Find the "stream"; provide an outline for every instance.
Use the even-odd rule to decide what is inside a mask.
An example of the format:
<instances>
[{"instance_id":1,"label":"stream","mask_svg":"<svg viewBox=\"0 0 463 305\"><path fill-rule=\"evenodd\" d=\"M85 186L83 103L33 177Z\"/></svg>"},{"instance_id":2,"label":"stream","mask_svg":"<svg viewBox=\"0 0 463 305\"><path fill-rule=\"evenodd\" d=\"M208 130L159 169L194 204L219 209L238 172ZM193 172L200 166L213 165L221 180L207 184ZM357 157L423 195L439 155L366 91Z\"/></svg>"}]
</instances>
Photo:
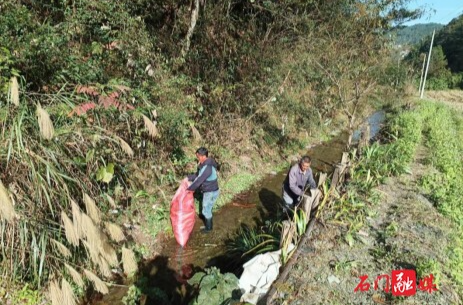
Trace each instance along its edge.
<instances>
[{"instance_id":1,"label":"stream","mask_svg":"<svg viewBox=\"0 0 463 305\"><path fill-rule=\"evenodd\" d=\"M191 298L193 292L186 282L194 273L210 266L216 266L223 272L236 272L236 267L226 255L226 241L234 236L239 227L244 224L250 227L261 225L277 213L281 199L281 186L289 168L280 172L268 175L247 191L238 195L229 203L214 213L214 224L213 231L208 234L202 234L199 229L204 223L197 217L193 231L187 244L183 249L178 245L174 237L165 241L160 255L150 261L144 262L140 270L147 287L156 287L167 293L172 304L186 304ZM331 173L334 164L340 161L348 136L347 132L343 132L333 139L310 148L307 153L312 159L312 166L315 180L320 172ZM127 292L127 287L121 286L112 286L108 295L102 298L95 294L89 297L91 301L83 304L102 305L123 305L122 299ZM364 124L370 124L370 137L372 138L378 133L385 118L385 111L377 111L368 117ZM353 142L358 141L361 133L358 129L353 135ZM149 294L148 290L142 292Z\"/></svg>"}]
</instances>

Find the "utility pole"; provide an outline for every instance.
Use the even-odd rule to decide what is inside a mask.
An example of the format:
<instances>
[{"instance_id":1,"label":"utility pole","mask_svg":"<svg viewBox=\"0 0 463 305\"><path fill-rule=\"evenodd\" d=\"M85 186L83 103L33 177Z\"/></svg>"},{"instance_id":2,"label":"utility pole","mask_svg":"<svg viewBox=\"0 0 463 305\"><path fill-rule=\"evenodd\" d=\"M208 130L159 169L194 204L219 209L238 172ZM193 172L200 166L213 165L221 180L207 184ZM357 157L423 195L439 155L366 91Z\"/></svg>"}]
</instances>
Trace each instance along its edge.
<instances>
[{"instance_id":1,"label":"utility pole","mask_svg":"<svg viewBox=\"0 0 463 305\"><path fill-rule=\"evenodd\" d=\"M422 67L420 80L419 89L419 94L421 94L422 86L424 71L426 63L426 60L427 54L424 54L423 64Z\"/></svg>"},{"instance_id":2,"label":"utility pole","mask_svg":"<svg viewBox=\"0 0 463 305\"><path fill-rule=\"evenodd\" d=\"M424 92L427 75L427 71L428 72L431 55L433 42L435 33L435 30L433 30L432 40L431 41L428 58L427 59L427 64L425 73L422 87L421 91L421 95L420 98L423 99Z\"/></svg>"}]
</instances>

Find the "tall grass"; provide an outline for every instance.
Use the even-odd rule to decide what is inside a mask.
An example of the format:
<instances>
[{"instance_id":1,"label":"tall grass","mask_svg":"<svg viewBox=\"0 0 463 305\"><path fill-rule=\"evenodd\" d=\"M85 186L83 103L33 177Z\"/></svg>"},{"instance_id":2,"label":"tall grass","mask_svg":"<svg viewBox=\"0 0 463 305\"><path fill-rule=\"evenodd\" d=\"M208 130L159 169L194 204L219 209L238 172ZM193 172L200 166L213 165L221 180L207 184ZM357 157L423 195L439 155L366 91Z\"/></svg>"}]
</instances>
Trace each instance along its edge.
<instances>
[{"instance_id":1,"label":"tall grass","mask_svg":"<svg viewBox=\"0 0 463 305\"><path fill-rule=\"evenodd\" d=\"M452 237L452 247L448 249L450 261L450 273L457 284L461 287L463 283L463 203L463 177L461 174L463 170L463 121L461 112L456 112L445 106L429 102L421 106L422 112L426 114L426 127L425 131L426 139L425 143L429 150L430 154L429 162L434 166L437 171L425 175L420 182L423 188L442 214L453 220L457 227L457 231ZM463 296L463 289L458 292Z\"/></svg>"},{"instance_id":2,"label":"tall grass","mask_svg":"<svg viewBox=\"0 0 463 305\"><path fill-rule=\"evenodd\" d=\"M392 114L381 134L381 144L377 142L370 146L363 149L361 155L356 158L356 151L351 152L351 157L354 161L350 171L351 180L347 186L346 192L337 198L332 208L332 221L345 226L347 230L344 236L345 241L351 246L354 244L355 240L360 238L357 234L364 224L366 218L372 210L371 207L377 202L378 198L372 190L375 187L384 182L387 177L396 176L405 173L409 171L409 165L412 161L416 150L422 138L423 123L424 117L421 113L409 112L401 112Z\"/></svg>"},{"instance_id":3,"label":"tall grass","mask_svg":"<svg viewBox=\"0 0 463 305\"><path fill-rule=\"evenodd\" d=\"M97 286L97 290L106 294L108 290L102 278L108 280L113 276L109 266L119 266L120 256L115 249L117 243L125 240L123 231L112 223L104 212L108 210L108 202L91 174L101 160L90 158L88 153L100 147L108 150L118 158L123 158L124 154L118 145L117 139L109 137L100 129L85 125L77 128L74 121L66 118L64 114L50 115L47 107L40 106L40 97L23 95L24 102L15 107L11 106L3 122L3 129L0 148L0 171L3 175L0 180L0 270L3 280L10 282L20 280L29 282L36 287L47 285L48 279L61 278L61 286L55 281L49 287L49 296L54 304L76 304L68 279L79 286L84 286L83 275ZM136 262L130 261L130 272L136 271ZM134 257L130 250L126 249L124 257ZM81 165L80 160L86 160L85 166ZM113 242L104 232L104 227Z\"/></svg>"},{"instance_id":4,"label":"tall grass","mask_svg":"<svg viewBox=\"0 0 463 305\"><path fill-rule=\"evenodd\" d=\"M227 242L227 253L230 257L238 262L246 261L256 255L270 251L277 250L279 249L281 230L281 223L277 222L267 222L264 226L258 227L250 227L243 225L239 227L234 237Z\"/></svg>"}]
</instances>

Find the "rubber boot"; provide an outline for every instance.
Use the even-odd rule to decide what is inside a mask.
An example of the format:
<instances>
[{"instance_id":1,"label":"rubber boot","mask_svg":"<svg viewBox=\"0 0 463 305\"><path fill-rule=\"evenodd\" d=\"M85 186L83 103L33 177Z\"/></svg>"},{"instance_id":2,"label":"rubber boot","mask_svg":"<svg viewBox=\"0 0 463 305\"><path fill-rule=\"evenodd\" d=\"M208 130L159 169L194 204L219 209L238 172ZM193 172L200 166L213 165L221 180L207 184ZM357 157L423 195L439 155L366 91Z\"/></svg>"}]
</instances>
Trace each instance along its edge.
<instances>
[{"instance_id":1,"label":"rubber boot","mask_svg":"<svg viewBox=\"0 0 463 305\"><path fill-rule=\"evenodd\" d=\"M212 231L213 227L213 223L212 218L205 218L205 228L202 230L200 231L203 233L208 233Z\"/></svg>"}]
</instances>

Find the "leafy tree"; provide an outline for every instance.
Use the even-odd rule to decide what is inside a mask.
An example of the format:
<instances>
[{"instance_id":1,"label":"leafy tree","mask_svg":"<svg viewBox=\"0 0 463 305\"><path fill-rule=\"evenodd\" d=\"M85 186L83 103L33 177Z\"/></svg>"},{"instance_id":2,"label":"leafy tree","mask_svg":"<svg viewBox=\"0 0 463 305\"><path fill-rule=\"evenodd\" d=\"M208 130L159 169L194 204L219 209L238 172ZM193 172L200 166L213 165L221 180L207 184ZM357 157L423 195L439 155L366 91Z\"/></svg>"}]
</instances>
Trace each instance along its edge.
<instances>
[{"instance_id":1,"label":"leafy tree","mask_svg":"<svg viewBox=\"0 0 463 305\"><path fill-rule=\"evenodd\" d=\"M448 61L448 65L451 71L455 73L463 72L463 14L453 20L439 32L435 40L436 45L441 45L444 53Z\"/></svg>"}]
</instances>

